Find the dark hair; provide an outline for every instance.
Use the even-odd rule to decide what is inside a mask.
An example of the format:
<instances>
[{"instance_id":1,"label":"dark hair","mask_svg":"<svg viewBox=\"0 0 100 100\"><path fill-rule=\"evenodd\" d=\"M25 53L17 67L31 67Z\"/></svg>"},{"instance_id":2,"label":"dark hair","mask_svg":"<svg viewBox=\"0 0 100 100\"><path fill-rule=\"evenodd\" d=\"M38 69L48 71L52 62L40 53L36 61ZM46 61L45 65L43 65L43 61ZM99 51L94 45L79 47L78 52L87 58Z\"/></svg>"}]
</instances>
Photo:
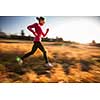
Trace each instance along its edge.
<instances>
[{"instance_id":1,"label":"dark hair","mask_svg":"<svg viewBox=\"0 0 100 100\"><path fill-rule=\"evenodd\" d=\"M36 17L36 18L38 21L43 20L45 20L45 18L43 17Z\"/></svg>"}]
</instances>

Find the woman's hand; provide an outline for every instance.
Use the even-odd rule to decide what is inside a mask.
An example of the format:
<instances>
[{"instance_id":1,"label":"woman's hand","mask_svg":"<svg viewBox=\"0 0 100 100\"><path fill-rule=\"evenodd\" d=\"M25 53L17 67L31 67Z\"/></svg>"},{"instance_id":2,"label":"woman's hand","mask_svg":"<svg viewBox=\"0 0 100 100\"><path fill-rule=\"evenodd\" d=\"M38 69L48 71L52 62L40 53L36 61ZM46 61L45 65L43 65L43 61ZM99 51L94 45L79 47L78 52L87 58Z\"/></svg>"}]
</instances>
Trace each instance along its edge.
<instances>
[{"instance_id":1,"label":"woman's hand","mask_svg":"<svg viewBox=\"0 0 100 100\"><path fill-rule=\"evenodd\" d=\"M38 36L36 32L34 32L35 37L37 37Z\"/></svg>"},{"instance_id":2,"label":"woman's hand","mask_svg":"<svg viewBox=\"0 0 100 100\"><path fill-rule=\"evenodd\" d=\"M48 33L49 32L49 28L47 28L46 33Z\"/></svg>"}]
</instances>

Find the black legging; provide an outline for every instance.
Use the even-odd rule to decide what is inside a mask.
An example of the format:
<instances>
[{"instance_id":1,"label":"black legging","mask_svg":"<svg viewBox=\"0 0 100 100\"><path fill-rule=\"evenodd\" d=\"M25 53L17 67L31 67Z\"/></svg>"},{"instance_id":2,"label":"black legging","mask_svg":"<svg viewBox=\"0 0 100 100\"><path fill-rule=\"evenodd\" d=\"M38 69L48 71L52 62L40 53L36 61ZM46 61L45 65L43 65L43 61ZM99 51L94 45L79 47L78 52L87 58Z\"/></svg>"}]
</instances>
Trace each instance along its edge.
<instances>
[{"instance_id":1,"label":"black legging","mask_svg":"<svg viewBox=\"0 0 100 100\"><path fill-rule=\"evenodd\" d=\"M46 53L46 52L42 44L40 43L42 42L34 42L34 44L31 51L23 56L24 57L21 57L22 60L27 57L28 57L33 54L35 53L35 52L38 48L43 52L44 58L46 63L48 63L48 59Z\"/></svg>"}]
</instances>

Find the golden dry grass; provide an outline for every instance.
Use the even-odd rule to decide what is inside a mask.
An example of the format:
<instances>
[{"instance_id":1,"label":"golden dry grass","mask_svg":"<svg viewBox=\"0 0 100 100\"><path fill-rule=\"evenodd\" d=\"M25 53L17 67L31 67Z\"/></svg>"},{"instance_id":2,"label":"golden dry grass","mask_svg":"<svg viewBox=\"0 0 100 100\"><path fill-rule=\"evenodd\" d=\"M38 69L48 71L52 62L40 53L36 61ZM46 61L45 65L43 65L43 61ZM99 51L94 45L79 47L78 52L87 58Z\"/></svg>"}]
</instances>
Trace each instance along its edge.
<instances>
[{"instance_id":1,"label":"golden dry grass","mask_svg":"<svg viewBox=\"0 0 100 100\"><path fill-rule=\"evenodd\" d=\"M33 43L27 42L14 43L10 42L12 43L0 43L0 82L4 82L8 83L12 82L21 83L31 83L38 82L36 83L45 82L43 83L48 82L50 83L53 82L61 83L66 82L100 82L100 48L98 47L85 45L79 44L70 44L59 42L61 43L57 42L43 43L47 51L49 60L53 64L53 68L49 69L48 70L45 66L44 68L44 60L42 56L42 54L38 49L35 54L26 59L25 60L23 65L21 66L18 65L15 60L16 56L21 56L31 50L32 44Z\"/></svg>"}]
</instances>

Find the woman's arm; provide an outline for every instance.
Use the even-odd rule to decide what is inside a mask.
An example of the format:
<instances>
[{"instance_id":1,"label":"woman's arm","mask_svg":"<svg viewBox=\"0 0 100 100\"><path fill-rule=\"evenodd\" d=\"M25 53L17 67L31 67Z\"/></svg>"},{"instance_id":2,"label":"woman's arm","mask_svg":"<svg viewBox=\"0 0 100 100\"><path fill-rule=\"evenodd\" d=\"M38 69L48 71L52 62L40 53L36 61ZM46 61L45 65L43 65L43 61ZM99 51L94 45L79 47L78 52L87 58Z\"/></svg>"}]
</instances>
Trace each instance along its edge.
<instances>
[{"instance_id":1,"label":"woman's arm","mask_svg":"<svg viewBox=\"0 0 100 100\"><path fill-rule=\"evenodd\" d=\"M35 36L37 36L36 32L31 28L35 28L36 22L35 24L29 25L27 28L28 30L32 32Z\"/></svg>"},{"instance_id":2,"label":"woman's arm","mask_svg":"<svg viewBox=\"0 0 100 100\"><path fill-rule=\"evenodd\" d=\"M42 32L43 37L45 37L49 31L49 27L46 31L46 33L44 33Z\"/></svg>"}]
</instances>

